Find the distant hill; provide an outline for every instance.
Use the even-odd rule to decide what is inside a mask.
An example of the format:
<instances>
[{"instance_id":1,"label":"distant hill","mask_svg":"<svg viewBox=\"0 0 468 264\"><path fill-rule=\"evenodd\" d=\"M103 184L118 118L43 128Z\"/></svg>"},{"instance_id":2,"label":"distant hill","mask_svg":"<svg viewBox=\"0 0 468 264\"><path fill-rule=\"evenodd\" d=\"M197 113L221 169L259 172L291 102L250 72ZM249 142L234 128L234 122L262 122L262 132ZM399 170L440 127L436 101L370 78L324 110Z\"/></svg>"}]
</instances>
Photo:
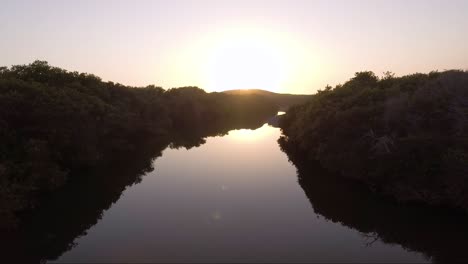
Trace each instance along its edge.
<instances>
[{"instance_id":1,"label":"distant hill","mask_svg":"<svg viewBox=\"0 0 468 264\"><path fill-rule=\"evenodd\" d=\"M258 95L263 96L274 102L279 107L281 111L285 111L292 106L305 103L312 98L312 95L304 95L290 94L276 93L269 91L258 89L240 89L236 90L228 90L221 93L240 95Z\"/></svg>"}]
</instances>

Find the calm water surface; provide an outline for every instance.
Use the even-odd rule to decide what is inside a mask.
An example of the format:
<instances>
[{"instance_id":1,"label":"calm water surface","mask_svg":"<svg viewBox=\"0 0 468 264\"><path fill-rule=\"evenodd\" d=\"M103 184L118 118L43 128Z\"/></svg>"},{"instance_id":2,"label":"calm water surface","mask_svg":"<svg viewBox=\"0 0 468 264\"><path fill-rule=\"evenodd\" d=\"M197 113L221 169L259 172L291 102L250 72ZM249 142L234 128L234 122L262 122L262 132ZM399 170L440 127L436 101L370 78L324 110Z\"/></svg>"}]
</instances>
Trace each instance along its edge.
<instances>
[{"instance_id":1,"label":"calm water surface","mask_svg":"<svg viewBox=\"0 0 468 264\"><path fill-rule=\"evenodd\" d=\"M357 230L329 220L320 214L316 214L304 191L298 183L296 167L289 162L285 153L280 150L277 141L280 135L279 129L265 125L257 130L233 130L226 136L208 138L201 147L189 149L167 149L154 162L155 170L144 176L142 182L128 187L118 201L102 215L102 219L82 236L75 239L76 246L61 256L56 262L286 262L428 262L423 254L406 250L398 244L384 243L379 240L369 242L369 237Z\"/></svg>"}]
</instances>

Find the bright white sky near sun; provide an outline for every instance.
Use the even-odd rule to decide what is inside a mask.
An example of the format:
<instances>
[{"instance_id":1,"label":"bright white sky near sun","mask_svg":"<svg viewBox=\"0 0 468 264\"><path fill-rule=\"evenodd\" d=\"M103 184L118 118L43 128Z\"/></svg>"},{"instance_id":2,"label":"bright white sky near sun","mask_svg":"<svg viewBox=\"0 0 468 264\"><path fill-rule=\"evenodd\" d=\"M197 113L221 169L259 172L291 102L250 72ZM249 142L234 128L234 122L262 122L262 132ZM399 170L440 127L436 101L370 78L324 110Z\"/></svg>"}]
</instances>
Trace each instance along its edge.
<instances>
[{"instance_id":1,"label":"bright white sky near sun","mask_svg":"<svg viewBox=\"0 0 468 264\"><path fill-rule=\"evenodd\" d=\"M310 0L258 1L252 0L132 1L101 0L79 1L36 1L0 0L0 66L29 63L36 59L47 60L50 64L71 70L93 73L106 80L137 86L153 84L167 88L183 86L199 86L209 91L239 88L257 88L290 93L312 93L328 84L333 85L347 81L356 71L371 70L379 74L385 71L394 71L397 75L448 69L468 69L468 1L432 1L428 0L388 1L316 1Z\"/></svg>"}]
</instances>

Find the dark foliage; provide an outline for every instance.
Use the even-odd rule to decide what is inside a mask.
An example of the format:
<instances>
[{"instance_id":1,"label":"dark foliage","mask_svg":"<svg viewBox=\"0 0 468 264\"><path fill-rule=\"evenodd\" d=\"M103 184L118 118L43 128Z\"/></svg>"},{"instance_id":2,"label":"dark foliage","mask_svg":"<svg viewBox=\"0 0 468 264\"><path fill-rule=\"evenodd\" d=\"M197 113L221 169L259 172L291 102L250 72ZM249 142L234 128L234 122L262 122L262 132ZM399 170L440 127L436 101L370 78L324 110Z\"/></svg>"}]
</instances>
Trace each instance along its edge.
<instances>
[{"instance_id":1,"label":"dark foliage","mask_svg":"<svg viewBox=\"0 0 468 264\"><path fill-rule=\"evenodd\" d=\"M137 151L143 146L159 146L161 142L172 143L173 147L188 147L197 146L203 143L203 137L225 133L231 128L255 126L259 119L265 120L278 112L278 106L266 98L258 95L241 96L218 93L208 93L196 87L188 87L166 90L152 85L138 88L103 81L95 75L68 71L50 66L45 61L36 61L32 64L0 68L0 225L12 226L15 220L15 212L33 207L42 194L61 188L74 177L81 177L80 171L86 171ZM188 138L187 131L191 132Z\"/></svg>"},{"instance_id":2,"label":"dark foliage","mask_svg":"<svg viewBox=\"0 0 468 264\"><path fill-rule=\"evenodd\" d=\"M370 247L378 241L388 244L399 245L409 251L422 253L427 260L433 263L464 263L468 258L468 254L466 250L468 243L468 215L448 208L434 208L430 206L424 206L413 204L403 204L390 199L385 199L381 196L371 192L361 184L349 179L344 179L324 168L318 163L303 159L302 153L295 152L290 144L281 144L282 150L287 154L290 161L297 167L298 181L308 198L315 213L320 215L329 221L354 229L360 233L363 238L363 245Z\"/></svg>"},{"instance_id":3,"label":"dark foliage","mask_svg":"<svg viewBox=\"0 0 468 264\"><path fill-rule=\"evenodd\" d=\"M449 206L468 210L468 72L458 71L448 71L426 74L416 74L397 78L388 73L382 78L378 78L371 72L361 72L343 85L319 91L308 103L291 108L280 123L284 135L279 141L284 145L288 145L287 149L300 153L304 160L317 161L324 167L345 177L365 183L371 190L393 197L401 201L418 202L439 206Z\"/></svg>"}]
</instances>

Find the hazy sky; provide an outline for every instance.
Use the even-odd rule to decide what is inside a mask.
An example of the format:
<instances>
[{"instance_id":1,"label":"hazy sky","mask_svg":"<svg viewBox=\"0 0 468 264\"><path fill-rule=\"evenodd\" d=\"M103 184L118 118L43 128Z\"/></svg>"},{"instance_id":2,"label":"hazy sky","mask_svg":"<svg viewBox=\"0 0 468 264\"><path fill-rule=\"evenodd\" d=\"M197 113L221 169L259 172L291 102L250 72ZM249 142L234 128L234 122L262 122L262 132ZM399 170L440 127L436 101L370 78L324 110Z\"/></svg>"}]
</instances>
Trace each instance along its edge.
<instances>
[{"instance_id":1,"label":"hazy sky","mask_svg":"<svg viewBox=\"0 0 468 264\"><path fill-rule=\"evenodd\" d=\"M106 80L137 86L155 84L166 88L194 85L210 90L220 90L236 88L258 88L297 93L312 93L328 84L333 85L347 81L356 71L371 70L379 74L388 70L398 75L448 69L468 69L468 1L396 1L315 1L311 0L257 1L253 0L131 1L78 1L0 0L0 66L29 63L36 59L47 60L50 64L72 70L94 73Z\"/></svg>"}]
</instances>

